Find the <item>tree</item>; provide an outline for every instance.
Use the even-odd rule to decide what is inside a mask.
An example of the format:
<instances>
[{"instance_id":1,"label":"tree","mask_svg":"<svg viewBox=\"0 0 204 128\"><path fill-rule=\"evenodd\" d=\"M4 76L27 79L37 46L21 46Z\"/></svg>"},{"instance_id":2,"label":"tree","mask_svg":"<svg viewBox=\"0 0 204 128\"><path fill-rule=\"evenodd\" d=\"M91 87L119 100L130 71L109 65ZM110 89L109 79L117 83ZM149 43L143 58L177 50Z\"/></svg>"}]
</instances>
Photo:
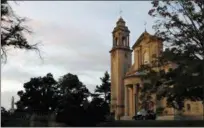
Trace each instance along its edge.
<instances>
[{"instance_id":1,"label":"tree","mask_svg":"<svg viewBox=\"0 0 204 128\"><path fill-rule=\"evenodd\" d=\"M18 93L20 100L16 103L17 107L17 112L33 113L39 112L46 113L56 113L56 121L65 123L69 126L97 126L95 125L106 120L106 116L109 112L109 107L108 98L105 101L105 97L101 97L101 94L95 93L96 94L91 94L84 84L78 79L77 75L72 75L74 74L69 73L63 76L56 82L53 77L49 72L46 76L42 77L33 78L28 82L24 84L25 91L19 91ZM104 73L106 74L104 78L101 78L103 86L108 86L109 77L108 73ZM101 86L97 88L100 93L105 93L99 89L105 90ZM90 103L87 99L92 95L92 100ZM110 92L106 90L105 94L107 96Z\"/></svg>"},{"instance_id":2,"label":"tree","mask_svg":"<svg viewBox=\"0 0 204 128\"><path fill-rule=\"evenodd\" d=\"M103 122L106 120L106 116L110 114L109 113L110 107L109 109L110 101L110 77L107 71L103 74L105 75L101 78L100 77L102 84L100 86L96 86L95 92L92 95L91 93L92 100L89 104L89 105L86 111L86 117L90 118L87 120L86 118L86 122L90 122L87 124L90 126L96 126L98 123Z\"/></svg>"},{"instance_id":3,"label":"tree","mask_svg":"<svg viewBox=\"0 0 204 128\"><path fill-rule=\"evenodd\" d=\"M152 102L154 104L156 103L155 100L154 100L152 95L156 93L156 86L158 82L158 78L159 80L160 78L158 75L159 73L153 70L152 71L152 66L148 65L141 65L141 66L138 71L141 75L140 76L143 81L143 85L142 86L138 86L138 88L141 93L139 99L140 99L139 104L141 105L141 109L143 109L150 110L149 106Z\"/></svg>"},{"instance_id":4,"label":"tree","mask_svg":"<svg viewBox=\"0 0 204 128\"><path fill-rule=\"evenodd\" d=\"M173 0L161 1L155 0L152 2L153 8L148 12L151 16L158 19L153 27L156 31L155 35L163 39L165 44L168 48L164 51L162 55L159 59L160 66L169 64L169 62L176 64L177 66L164 75L160 76L157 80L160 82L160 86L157 86L157 90L158 94L162 97L166 97L169 104L174 106L173 103L177 102L181 108L183 104L184 99L197 100L204 99L204 92L202 91L204 88L204 36L204 0L187 0L171 1Z\"/></svg>"},{"instance_id":5,"label":"tree","mask_svg":"<svg viewBox=\"0 0 204 128\"><path fill-rule=\"evenodd\" d=\"M66 123L67 125L72 126L82 126L87 122L82 121L85 120L85 112L87 103L87 99L89 95L89 91L83 83L79 80L77 76L69 73L60 78L58 82L58 86L60 89L60 97L61 97L58 103L57 112L57 121Z\"/></svg>"},{"instance_id":6,"label":"tree","mask_svg":"<svg viewBox=\"0 0 204 128\"><path fill-rule=\"evenodd\" d=\"M90 102L88 107L86 111L86 117L87 117L85 121L89 123L86 125L91 126L95 126L100 123L105 121L107 113L109 112L109 108L107 103L105 101L104 103L104 98L102 98L98 95L96 94L92 94L92 101Z\"/></svg>"},{"instance_id":7,"label":"tree","mask_svg":"<svg viewBox=\"0 0 204 128\"><path fill-rule=\"evenodd\" d=\"M38 112L47 113L55 111L58 101L58 92L57 83L53 77L54 76L50 73L47 74L47 75L43 77L31 78L32 79L28 82L24 84L25 91L18 91L18 95L20 98L20 100L16 103L17 107L17 111L22 111L30 113L34 113Z\"/></svg>"},{"instance_id":8,"label":"tree","mask_svg":"<svg viewBox=\"0 0 204 128\"><path fill-rule=\"evenodd\" d=\"M8 122L10 114L9 113L4 107L1 107L1 126L6 126L4 125Z\"/></svg>"},{"instance_id":9,"label":"tree","mask_svg":"<svg viewBox=\"0 0 204 128\"><path fill-rule=\"evenodd\" d=\"M95 93L96 94L100 94L97 96L97 95L94 97L93 98L93 104L95 100L96 101L100 101L102 100L104 101L99 103L101 104L99 104L98 105L102 104L101 105L100 107L102 108L99 108L103 110L101 110L102 114L101 112L102 115L100 115L104 117L110 114L110 95L111 97L110 91L110 87L111 85L110 80L110 76L107 71L103 74L105 75L101 78L100 79L102 83L100 86L96 86ZM102 99L99 97L98 96L102 96L103 97Z\"/></svg>"},{"instance_id":10,"label":"tree","mask_svg":"<svg viewBox=\"0 0 204 128\"><path fill-rule=\"evenodd\" d=\"M13 11L7 0L2 0L1 3L1 58L5 63L7 59L7 48L10 47L22 49L31 50L35 50L39 52L39 49L37 48L37 44L32 44L28 43L27 38L26 40L25 34L30 34L31 32L27 26L23 25L23 24L26 20L25 18L21 18L16 15Z\"/></svg>"},{"instance_id":11,"label":"tree","mask_svg":"<svg viewBox=\"0 0 204 128\"><path fill-rule=\"evenodd\" d=\"M110 102L110 84L111 86L110 81L110 76L107 71L106 71L104 75L104 77L100 78L102 83L100 86L96 86L95 93L98 93L104 96L104 98L105 102L109 104Z\"/></svg>"}]
</instances>

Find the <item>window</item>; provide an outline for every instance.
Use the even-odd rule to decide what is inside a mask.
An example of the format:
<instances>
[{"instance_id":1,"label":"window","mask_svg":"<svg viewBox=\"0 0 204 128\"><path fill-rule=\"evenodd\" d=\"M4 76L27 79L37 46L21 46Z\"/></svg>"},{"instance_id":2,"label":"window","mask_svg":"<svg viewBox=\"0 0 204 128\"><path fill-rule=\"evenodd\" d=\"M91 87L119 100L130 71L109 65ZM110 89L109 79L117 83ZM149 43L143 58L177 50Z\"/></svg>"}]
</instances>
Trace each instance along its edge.
<instances>
[{"instance_id":1,"label":"window","mask_svg":"<svg viewBox=\"0 0 204 128\"><path fill-rule=\"evenodd\" d=\"M148 64L149 62L149 57L148 52L145 52L143 55L143 64Z\"/></svg>"},{"instance_id":2,"label":"window","mask_svg":"<svg viewBox=\"0 0 204 128\"><path fill-rule=\"evenodd\" d=\"M115 38L115 45L118 46L119 44L119 42L117 38Z\"/></svg>"},{"instance_id":3,"label":"window","mask_svg":"<svg viewBox=\"0 0 204 128\"><path fill-rule=\"evenodd\" d=\"M191 109L191 108L190 104L187 104L187 111L190 111Z\"/></svg>"},{"instance_id":4,"label":"window","mask_svg":"<svg viewBox=\"0 0 204 128\"><path fill-rule=\"evenodd\" d=\"M122 37L122 42L123 46L126 46L126 41L125 37Z\"/></svg>"}]
</instances>

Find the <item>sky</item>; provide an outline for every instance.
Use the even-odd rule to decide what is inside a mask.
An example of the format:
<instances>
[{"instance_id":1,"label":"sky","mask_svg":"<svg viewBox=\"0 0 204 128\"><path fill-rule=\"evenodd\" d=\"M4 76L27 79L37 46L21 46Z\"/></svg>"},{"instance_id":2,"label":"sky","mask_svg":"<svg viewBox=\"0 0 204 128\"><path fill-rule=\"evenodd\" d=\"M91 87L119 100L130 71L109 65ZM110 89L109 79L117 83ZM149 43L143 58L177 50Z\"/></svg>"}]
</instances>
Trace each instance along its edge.
<instances>
[{"instance_id":1,"label":"sky","mask_svg":"<svg viewBox=\"0 0 204 128\"><path fill-rule=\"evenodd\" d=\"M33 33L32 35L27 35L28 40L32 44L40 42L39 47L41 51L42 60L37 53L33 51L17 50L10 49L8 53L8 59L6 64L1 65L1 105L8 109L10 107L11 97L15 96L16 102L19 98L16 94L18 90L23 90L23 84L28 81L33 77L44 76L48 73L52 73L56 81L60 77L68 73L76 74L83 83L87 86L90 91L94 91L96 85L100 85L100 77L102 77L107 70L110 74L110 56L109 52L112 46L112 31L116 25L116 23L120 16L120 10L122 10L121 15L125 21L130 31L130 46L132 46L145 29L145 22L147 23L146 28L149 33L154 34L154 30L151 28L154 22L153 18L148 15L148 11L152 8L151 1L25 1L21 2L19 1L16 3L10 2L11 5L16 14L22 17L26 17L28 20L25 24L32 29Z\"/></svg>"}]
</instances>

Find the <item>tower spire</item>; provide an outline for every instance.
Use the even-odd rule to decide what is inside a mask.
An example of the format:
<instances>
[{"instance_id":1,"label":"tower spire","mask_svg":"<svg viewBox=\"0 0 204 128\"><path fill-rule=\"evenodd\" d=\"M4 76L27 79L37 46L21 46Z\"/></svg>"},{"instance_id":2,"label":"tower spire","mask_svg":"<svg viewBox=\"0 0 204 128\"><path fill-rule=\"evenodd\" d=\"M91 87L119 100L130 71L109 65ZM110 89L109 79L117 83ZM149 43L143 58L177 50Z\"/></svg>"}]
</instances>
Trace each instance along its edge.
<instances>
[{"instance_id":1,"label":"tower spire","mask_svg":"<svg viewBox=\"0 0 204 128\"><path fill-rule=\"evenodd\" d=\"M14 100L14 96L12 96L11 103L11 111L13 114L14 110L14 103L15 105Z\"/></svg>"}]
</instances>

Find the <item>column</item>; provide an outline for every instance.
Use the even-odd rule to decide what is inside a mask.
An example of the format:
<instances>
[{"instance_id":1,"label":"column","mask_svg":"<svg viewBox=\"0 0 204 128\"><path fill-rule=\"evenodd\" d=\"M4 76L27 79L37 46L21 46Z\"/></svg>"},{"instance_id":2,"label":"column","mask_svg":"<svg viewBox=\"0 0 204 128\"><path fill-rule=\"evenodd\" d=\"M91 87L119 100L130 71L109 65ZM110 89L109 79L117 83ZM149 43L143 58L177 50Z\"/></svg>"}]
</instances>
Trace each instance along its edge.
<instances>
[{"instance_id":1,"label":"column","mask_svg":"<svg viewBox=\"0 0 204 128\"><path fill-rule=\"evenodd\" d=\"M115 38L113 35L113 46L114 48L116 46L115 42L116 44Z\"/></svg>"},{"instance_id":2,"label":"column","mask_svg":"<svg viewBox=\"0 0 204 128\"><path fill-rule=\"evenodd\" d=\"M133 88L133 113L135 116L136 112L136 104L137 106L136 101L136 93L137 95L136 89L136 85L134 83Z\"/></svg>"},{"instance_id":3,"label":"column","mask_svg":"<svg viewBox=\"0 0 204 128\"><path fill-rule=\"evenodd\" d=\"M125 116L128 116L129 103L128 102L128 93L129 95L128 91L128 87L126 86L125 86Z\"/></svg>"},{"instance_id":4,"label":"column","mask_svg":"<svg viewBox=\"0 0 204 128\"><path fill-rule=\"evenodd\" d=\"M129 36L127 36L127 45L129 48Z\"/></svg>"},{"instance_id":5,"label":"column","mask_svg":"<svg viewBox=\"0 0 204 128\"><path fill-rule=\"evenodd\" d=\"M129 93L129 106L128 104L129 108L128 111L129 109L129 114L127 115L132 116L132 89L130 88L128 88L129 92L128 95Z\"/></svg>"}]
</instances>

